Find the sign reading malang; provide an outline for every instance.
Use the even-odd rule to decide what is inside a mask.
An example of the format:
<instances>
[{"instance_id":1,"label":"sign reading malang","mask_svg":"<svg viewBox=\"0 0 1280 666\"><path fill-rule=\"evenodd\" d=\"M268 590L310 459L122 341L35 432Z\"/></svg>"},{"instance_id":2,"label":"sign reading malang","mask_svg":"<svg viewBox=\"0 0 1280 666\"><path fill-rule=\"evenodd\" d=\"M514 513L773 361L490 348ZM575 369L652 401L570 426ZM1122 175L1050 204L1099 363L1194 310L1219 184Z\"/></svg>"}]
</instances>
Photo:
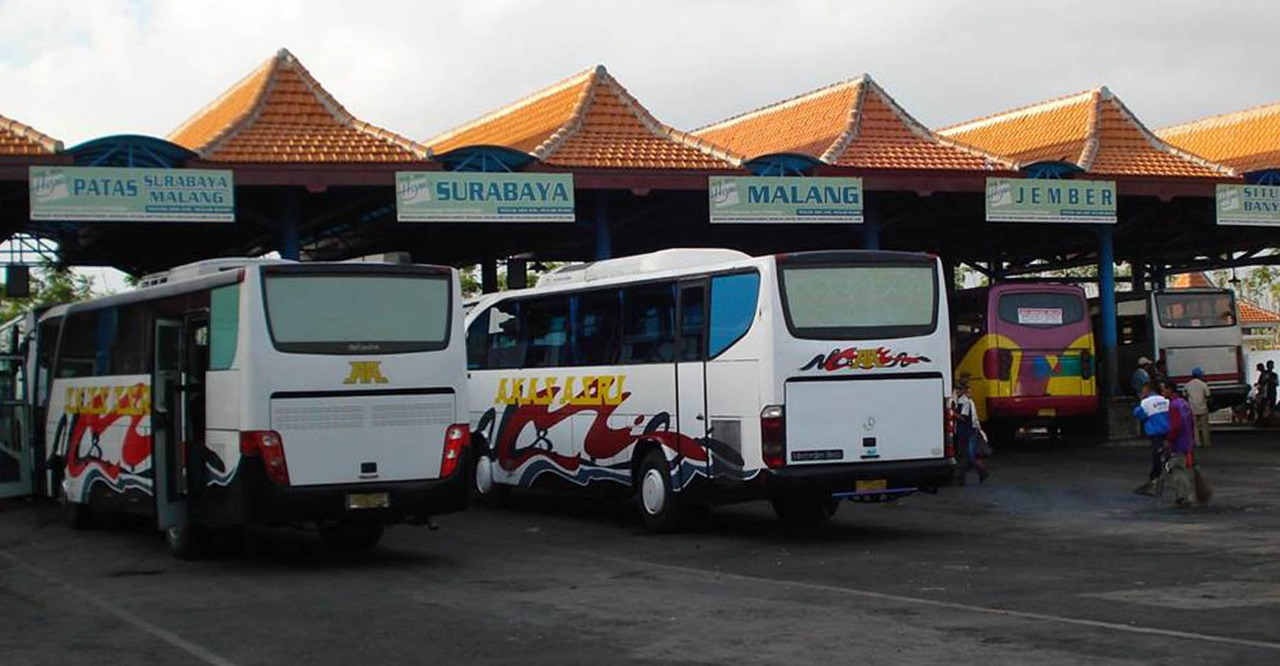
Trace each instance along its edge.
<instances>
[{"instance_id":1,"label":"sign reading malang","mask_svg":"<svg viewBox=\"0 0 1280 666\"><path fill-rule=\"evenodd\" d=\"M1113 224L1117 222L1115 182L1109 181L988 178L986 196L986 220L990 222L1055 222L1102 223Z\"/></svg>"},{"instance_id":2,"label":"sign reading malang","mask_svg":"<svg viewBox=\"0 0 1280 666\"><path fill-rule=\"evenodd\" d=\"M1274 186L1235 184L1219 184L1216 189L1217 207L1217 225L1280 226L1280 187Z\"/></svg>"},{"instance_id":3,"label":"sign reading malang","mask_svg":"<svg viewBox=\"0 0 1280 666\"><path fill-rule=\"evenodd\" d=\"M56 167L29 167L30 219L34 221L169 222L235 222L233 175L230 170L215 170L60 166Z\"/></svg>"},{"instance_id":4,"label":"sign reading malang","mask_svg":"<svg viewBox=\"0 0 1280 666\"><path fill-rule=\"evenodd\" d=\"M572 174L439 172L397 172L396 177L397 220L401 222L573 222L575 218L575 204Z\"/></svg>"},{"instance_id":5,"label":"sign reading malang","mask_svg":"<svg viewBox=\"0 0 1280 666\"><path fill-rule=\"evenodd\" d=\"M789 177L753 177L711 176L708 185L711 223L863 223L863 194L861 178Z\"/></svg>"}]
</instances>

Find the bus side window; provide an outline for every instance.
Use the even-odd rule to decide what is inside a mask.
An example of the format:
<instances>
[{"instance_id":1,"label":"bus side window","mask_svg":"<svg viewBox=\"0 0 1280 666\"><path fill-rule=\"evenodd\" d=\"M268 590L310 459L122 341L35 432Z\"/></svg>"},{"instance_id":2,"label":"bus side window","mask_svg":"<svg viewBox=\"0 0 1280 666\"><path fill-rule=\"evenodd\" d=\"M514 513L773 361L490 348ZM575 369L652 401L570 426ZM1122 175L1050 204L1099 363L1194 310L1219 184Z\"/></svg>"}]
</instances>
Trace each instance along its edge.
<instances>
[{"instance_id":1,"label":"bus side window","mask_svg":"<svg viewBox=\"0 0 1280 666\"><path fill-rule=\"evenodd\" d=\"M613 290L582 293L579 297L575 325L575 333L577 348L577 361L579 365L610 365L616 363L619 352L620 308L618 291Z\"/></svg>"},{"instance_id":2,"label":"bus side window","mask_svg":"<svg viewBox=\"0 0 1280 666\"><path fill-rule=\"evenodd\" d=\"M240 284L224 286L213 290L210 295L209 354L209 370L225 370L230 368L234 362L238 341Z\"/></svg>"},{"instance_id":3,"label":"bus side window","mask_svg":"<svg viewBox=\"0 0 1280 666\"><path fill-rule=\"evenodd\" d=\"M468 328L466 341L467 361L467 369L472 370L484 369L488 347L488 332L490 316L490 310L485 310L474 319Z\"/></svg>"},{"instance_id":4,"label":"bus side window","mask_svg":"<svg viewBox=\"0 0 1280 666\"><path fill-rule=\"evenodd\" d=\"M527 338L522 335L519 303L510 301L498 304L489 310L487 369L510 369L523 367L525 362L525 352L527 345Z\"/></svg>"},{"instance_id":5,"label":"bus side window","mask_svg":"<svg viewBox=\"0 0 1280 666\"><path fill-rule=\"evenodd\" d=\"M759 274L755 272L714 277L711 282L711 300L708 357L714 358L723 352L748 332L755 318L760 280Z\"/></svg>"},{"instance_id":6,"label":"bus side window","mask_svg":"<svg viewBox=\"0 0 1280 666\"><path fill-rule=\"evenodd\" d=\"M675 359L674 311L675 307L674 286L671 282L630 288L624 290L622 345L619 362L625 364L657 363L670 362Z\"/></svg>"},{"instance_id":7,"label":"bus side window","mask_svg":"<svg viewBox=\"0 0 1280 666\"><path fill-rule=\"evenodd\" d=\"M67 318L62 337L54 377L59 378L94 377L98 358L97 343L97 312L71 314Z\"/></svg>"},{"instance_id":8,"label":"bus side window","mask_svg":"<svg viewBox=\"0 0 1280 666\"><path fill-rule=\"evenodd\" d=\"M525 333L529 344L525 367L556 367L569 363L570 340L569 331L569 299L563 296L553 296L525 302Z\"/></svg>"},{"instance_id":9,"label":"bus side window","mask_svg":"<svg viewBox=\"0 0 1280 666\"><path fill-rule=\"evenodd\" d=\"M121 308L114 308L106 312L116 312L114 339L110 349L108 367L110 375L134 375L150 373L148 347L150 319L146 310L139 305ZM99 324L104 318L100 315Z\"/></svg>"}]
</instances>

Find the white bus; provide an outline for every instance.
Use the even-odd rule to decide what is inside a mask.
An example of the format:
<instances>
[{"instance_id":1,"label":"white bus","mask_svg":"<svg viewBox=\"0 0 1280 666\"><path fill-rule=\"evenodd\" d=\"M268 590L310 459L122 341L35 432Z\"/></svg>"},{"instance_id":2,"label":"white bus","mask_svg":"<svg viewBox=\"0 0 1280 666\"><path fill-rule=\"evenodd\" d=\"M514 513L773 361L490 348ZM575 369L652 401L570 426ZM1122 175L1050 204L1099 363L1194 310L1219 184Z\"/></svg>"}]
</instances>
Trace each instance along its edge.
<instances>
[{"instance_id":1,"label":"white bus","mask_svg":"<svg viewBox=\"0 0 1280 666\"><path fill-rule=\"evenodd\" d=\"M1199 367L1206 373L1204 378L1211 388L1211 407L1215 409L1234 406L1245 401L1249 391L1247 369L1245 365L1242 331L1233 292L1229 290L1205 288L1163 290L1144 294L1117 294L1117 330L1119 350L1118 357L1123 380L1136 368L1138 357L1145 356L1154 360L1159 370L1180 388L1191 378L1192 368Z\"/></svg>"},{"instance_id":2,"label":"white bus","mask_svg":"<svg viewBox=\"0 0 1280 666\"><path fill-rule=\"evenodd\" d=\"M127 512L151 518L177 556L196 555L203 535L210 530L248 525L315 524L324 540L349 549L375 546L386 523L427 523L432 515L462 510L467 505L468 431L460 289L454 269L433 266L240 260L215 260L178 268L136 291L48 309L25 341L33 424L28 454L34 468L25 490L61 499L73 524L84 525L98 512Z\"/></svg>"},{"instance_id":3,"label":"white bus","mask_svg":"<svg viewBox=\"0 0 1280 666\"><path fill-rule=\"evenodd\" d=\"M809 252L754 258L729 249L680 249L561 268L543 278L536 287L484 296L467 315L476 493L483 497L521 487L608 487L635 494L645 525L659 530L676 526L683 507L768 497L783 520L814 523L832 516L840 499L885 500L945 484L953 469L946 406L951 365L945 290L938 259L920 254L860 251Z\"/></svg>"}]
</instances>

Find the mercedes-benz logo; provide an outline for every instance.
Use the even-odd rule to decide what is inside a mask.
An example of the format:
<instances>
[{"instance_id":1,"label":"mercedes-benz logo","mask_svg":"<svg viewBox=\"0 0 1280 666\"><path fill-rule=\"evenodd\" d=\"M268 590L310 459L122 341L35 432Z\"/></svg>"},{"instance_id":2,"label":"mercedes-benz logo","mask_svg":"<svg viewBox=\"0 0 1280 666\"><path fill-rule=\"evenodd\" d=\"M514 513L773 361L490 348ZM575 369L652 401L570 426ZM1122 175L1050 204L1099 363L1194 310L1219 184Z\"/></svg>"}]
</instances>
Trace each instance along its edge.
<instances>
[{"instance_id":1,"label":"mercedes-benz logo","mask_svg":"<svg viewBox=\"0 0 1280 666\"><path fill-rule=\"evenodd\" d=\"M870 431L874 429L876 425L876 421L874 417L868 417L864 420L863 427L864 431Z\"/></svg>"}]
</instances>

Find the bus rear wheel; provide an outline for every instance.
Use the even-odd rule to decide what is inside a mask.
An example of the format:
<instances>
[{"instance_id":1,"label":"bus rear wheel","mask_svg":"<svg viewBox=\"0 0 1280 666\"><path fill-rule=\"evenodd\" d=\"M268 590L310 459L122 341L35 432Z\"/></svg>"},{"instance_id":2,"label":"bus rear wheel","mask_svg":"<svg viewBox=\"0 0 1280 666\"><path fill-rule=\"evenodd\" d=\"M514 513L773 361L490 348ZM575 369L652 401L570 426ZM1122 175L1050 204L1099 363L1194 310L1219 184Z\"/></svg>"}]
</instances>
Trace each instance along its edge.
<instances>
[{"instance_id":1,"label":"bus rear wheel","mask_svg":"<svg viewBox=\"0 0 1280 666\"><path fill-rule=\"evenodd\" d=\"M384 532L384 527L382 523L366 520L340 520L319 524L318 529L321 540L331 547L341 550L350 551L357 551L370 550L378 544Z\"/></svg>"},{"instance_id":2,"label":"bus rear wheel","mask_svg":"<svg viewBox=\"0 0 1280 666\"><path fill-rule=\"evenodd\" d=\"M169 526L165 531L166 543L171 554L176 558L182 560L192 560L200 558L205 552L207 534L199 528L193 524L189 516L184 512L173 525Z\"/></svg>"},{"instance_id":3,"label":"bus rear wheel","mask_svg":"<svg viewBox=\"0 0 1280 666\"><path fill-rule=\"evenodd\" d=\"M61 506L63 520L67 526L74 530L85 530L92 529L95 525L92 509L88 504L75 502L69 499L64 490L59 495L59 502Z\"/></svg>"},{"instance_id":4,"label":"bus rear wheel","mask_svg":"<svg viewBox=\"0 0 1280 666\"><path fill-rule=\"evenodd\" d=\"M805 493L792 495L783 495L772 498L771 502L778 518L789 525L813 525L828 521L838 512L840 499L815 493Z\"/></svg>"},{"instance_id":5,"label":"bus rear wheel","mask_svg":"<svg viewBox=\"0 0 1280 666\"><path fill-rule=\"evenodd\" d=\"M662 452L656 448L648 451L641 460L638 470L636 494L638 507L645 527L656 532L666 532L674 530L679 526L681 517L681 508L671 483L670 468L666 459Z\"/></svg>"}]
</instances>

